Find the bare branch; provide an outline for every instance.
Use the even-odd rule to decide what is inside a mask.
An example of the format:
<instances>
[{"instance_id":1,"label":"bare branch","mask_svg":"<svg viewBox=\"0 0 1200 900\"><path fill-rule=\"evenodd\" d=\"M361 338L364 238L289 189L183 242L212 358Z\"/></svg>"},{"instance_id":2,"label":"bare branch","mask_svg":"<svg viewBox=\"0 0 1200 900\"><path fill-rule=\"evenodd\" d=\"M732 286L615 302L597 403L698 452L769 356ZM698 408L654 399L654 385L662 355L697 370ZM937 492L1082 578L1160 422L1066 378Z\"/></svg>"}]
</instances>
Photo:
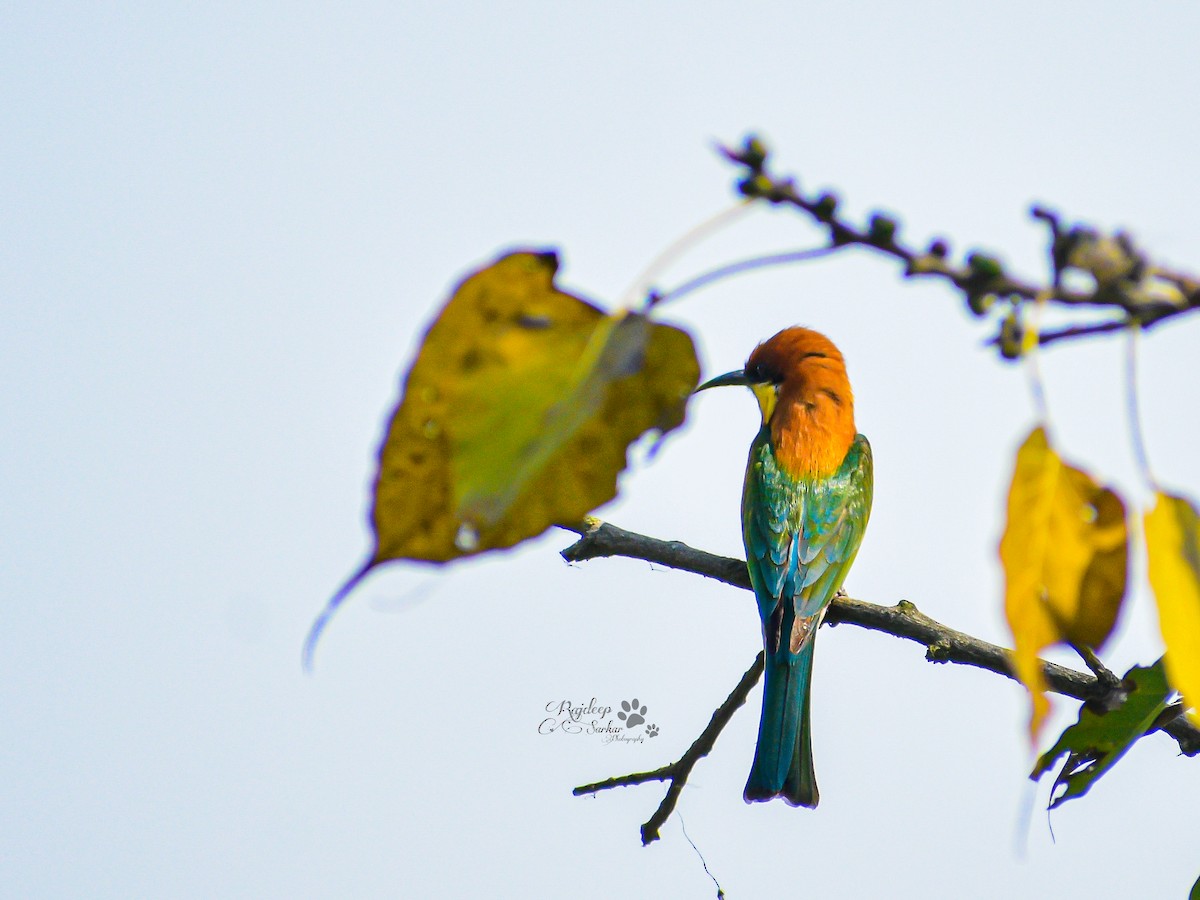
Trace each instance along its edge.
<instances>
[{"instance_id":1,"label":"bare branch","mask_svg":"<svg viewBox=\"0 0 1200 900\"><path fill-rule=\"evenodd\" d=\"M650 819L641 826L642 843L646 845L660 838L660 829L674 810L680 795L694 766L712 750L717 738L738 708L742 706L763 673L765 655L760 651L753 663L727 698L713 714L707 727L678 760L653 772L636 773L578 787L572 793L578 796L616 787L634 785L654 780L670 780L667 793Z\"/></svg>"},{"instance_id":2,"label":"bare branch","mask_svg":"<svg viewBox=\"0 0 1200 900\"><path fill-rule=\"evenodd\" d=\"M932 662L972 665L1016 680L1010 665L1011 651L945 626L922 613L908 600L886 608L840 594L832 603L825 620L829 624L848 623L916 642L926 646L926 658ZM583 525L564 527L580 535L580 539L560 553L570 563L615 556L638 559L708 577L745 590L752 590L745 562L708 553L676 541L665 541L628 531L592 518ZM727 698L714 713L704 731L678 760L654 770L619 776L574 788L575 796L653 781L669 781L669 789L653 815L640 827L643 845L659 840L661 827L672 813L695 765L713 749L717 738L763 674L763 655L761 651ZM1120 682L1089 649L1079 649L1100 678L1044 661L1043 672L1049 690L1106 708L1120 703L1125 691ZM1200 732L1186 720L1181 704L1174 704L1161 713L1145 734L1161 730L1177 741L1181 753L1190 756L1200 754Z\"/></svg>"},{"instance_id":3,"label":"bare branch","mask_svg":"<svg viewBox=\"0 0 1200 900\"><path fill-rule=\"evenodd\" d=\"M1016 680L1009 663L1012 651L945 626L920 612L912 603L902 600L890 608L843 596L835 598L824 621L830 624L846 623L913 641L926 647L926 658L932 662L971 665ZM659 540L594 520L585 527L570 528L582 538L561 553L570 562L617 556L639 559L708 577L745 590L752 590L744 561L707 553L679 542ZM1050 691L1103 706L1109 692L1121 690L1119 683L1111 688L1095 677L1054 663L1043 662L1043 674ZM1200 733L1176 712L1176 717L1156 723L1155 728L1163 730L1178 742L1182 753L1190 756L1200 754Z\"/></svg>"}]
</instances>

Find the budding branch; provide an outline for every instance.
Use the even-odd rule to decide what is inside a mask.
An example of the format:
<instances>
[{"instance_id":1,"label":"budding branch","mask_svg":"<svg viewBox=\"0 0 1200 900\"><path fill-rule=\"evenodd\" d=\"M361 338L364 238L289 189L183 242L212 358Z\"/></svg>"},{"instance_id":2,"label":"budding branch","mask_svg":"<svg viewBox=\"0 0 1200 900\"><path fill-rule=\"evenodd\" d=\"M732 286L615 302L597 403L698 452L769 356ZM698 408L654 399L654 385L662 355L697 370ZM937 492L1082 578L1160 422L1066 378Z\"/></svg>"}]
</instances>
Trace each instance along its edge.
<instances>
[{"instance_id":1,"label":"budding branch","mask_svg":"<svg viewBox=\"0 0 1200 900\"><path fill-rule=\"evenodd\" d=\"M1087 306L1117 311L1119 317L1100 322L1091 321L1037 334L1037 343L1044 344L1137 327L1148 329L1168 319L1200 309L1200 278L1156 263L1139 250L1127 234L1104 235L1086 226L1064 227L1056 214L1035 206L1030 214L1049 228L1052 280L1041 284L1012 276L997 259L981 253L971 253L963 264L952 262L946 241L934 239L924 251L900 241L898 221L877 212L863 228L838 215L838 197L828 192L806 197L792 177L777 177L768 171L769 152L755 137L748 137L741 148L719 147L720 154L743 169L737 188L743 196L797 209L810 217L828 233L828 246L806 252L813 255L857 245L892 258L904 264L904 276L942 279L960 291L974 315L984 316L1003 299L1011 305L992 341L1006 358L1015 359L1024 353L1022 305L1045 300L1071 307ZM1068 289L1062 275L1069 270L1084 273L1092 278L1091 288Z\"/></svg>"}]
</instances>

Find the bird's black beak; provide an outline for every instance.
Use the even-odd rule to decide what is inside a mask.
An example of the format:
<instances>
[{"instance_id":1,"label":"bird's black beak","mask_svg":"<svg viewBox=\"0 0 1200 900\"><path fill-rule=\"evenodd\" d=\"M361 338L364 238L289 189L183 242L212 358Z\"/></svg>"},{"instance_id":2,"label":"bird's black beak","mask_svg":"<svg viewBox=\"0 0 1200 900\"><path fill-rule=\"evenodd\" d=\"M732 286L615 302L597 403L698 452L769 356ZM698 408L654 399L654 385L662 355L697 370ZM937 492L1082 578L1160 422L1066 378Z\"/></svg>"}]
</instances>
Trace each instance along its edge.
<instances>
[{"instance_id":1,"label":"bird's black beak","mask_svg":"<svg viewBox=\"0 0 1200 900\"><path fill-rule=\"evenodd\" d=\"M696 388L695 393L712 388L727 386L750 386L751 382L747 377L744 370L737 370L719 376L708 381Z\"/></svg>"}]
</instances>

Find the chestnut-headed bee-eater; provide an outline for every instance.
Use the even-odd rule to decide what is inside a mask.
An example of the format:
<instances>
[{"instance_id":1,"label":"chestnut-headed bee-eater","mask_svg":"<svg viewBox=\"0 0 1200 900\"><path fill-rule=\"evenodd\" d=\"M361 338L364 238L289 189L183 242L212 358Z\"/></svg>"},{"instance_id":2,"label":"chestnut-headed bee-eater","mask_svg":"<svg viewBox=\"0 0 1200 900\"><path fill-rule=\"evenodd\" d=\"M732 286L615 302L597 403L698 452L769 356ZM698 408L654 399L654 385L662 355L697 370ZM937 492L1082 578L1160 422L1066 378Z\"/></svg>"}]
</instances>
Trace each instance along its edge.
<instances>
[{"instance_id":1,"label":"chestnut-headed bee-eater","mask_svg":"<svg viewBox=\"0 0 1200 900\"><path fill-rule=\"evenodd\" d=\"M794 327L783 330L754 349L744 368L708 381L697 390L742 384L753 391L762 413L762 425L751 445L742 499L742 523L748 570L760 612L765 654L765 685L757 745L752 769L744 791L746 801L764 801L778 796L793 805L815 808L819 799L812 759L810 728L810 688L815 636L830 603L840 589L859 548L868 521L873 497L873 462L868 440L855 429L852 393L842 354L827 337L806 328Z\"/></svg>"}]
</instances>

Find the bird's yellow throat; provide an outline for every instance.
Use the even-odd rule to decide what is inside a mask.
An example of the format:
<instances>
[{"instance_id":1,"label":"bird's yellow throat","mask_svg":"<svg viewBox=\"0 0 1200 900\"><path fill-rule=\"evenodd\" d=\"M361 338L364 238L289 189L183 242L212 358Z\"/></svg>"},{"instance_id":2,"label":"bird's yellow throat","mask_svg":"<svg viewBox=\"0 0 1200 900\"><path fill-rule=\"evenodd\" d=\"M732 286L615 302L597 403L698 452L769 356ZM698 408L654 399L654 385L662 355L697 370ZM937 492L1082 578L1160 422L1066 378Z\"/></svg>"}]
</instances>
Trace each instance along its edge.
<instances>
[{"instance_id":1,"label":"bird's yellow throat","mask_svg":"<svg viewBox=\"0 0 1200 900\"><path fill-rule=\"evenodd\" d=\"M778 398L778 385L771 383L757 383L749 385L758 402L762 415L762 420L764 425L769 422L776 406Z\"/></svg>"}]
</instances>

